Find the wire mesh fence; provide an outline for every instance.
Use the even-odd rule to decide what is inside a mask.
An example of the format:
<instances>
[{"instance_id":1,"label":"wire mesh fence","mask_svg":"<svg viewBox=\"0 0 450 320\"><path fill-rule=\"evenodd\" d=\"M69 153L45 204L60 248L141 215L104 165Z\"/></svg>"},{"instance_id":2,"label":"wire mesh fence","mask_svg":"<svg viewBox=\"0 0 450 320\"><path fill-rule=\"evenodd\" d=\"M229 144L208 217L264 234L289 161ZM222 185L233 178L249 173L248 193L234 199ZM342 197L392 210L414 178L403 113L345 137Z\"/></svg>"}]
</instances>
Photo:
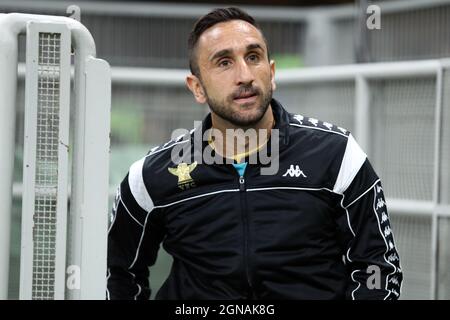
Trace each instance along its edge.
<instances>
[{"instance_id":1,"label":"wire mesh fence","mask_svg":"<svg viewBox=\"0 0 450 320\"><path fill-rule=\"evenodd\" d=\"M32 299L54 299L56 245L56 211L58 183L58 157L59 135L59 109L60 41L60 34L39 33L38 78L38 97L37 130L35 190L35 209L33 219L33 276Z\"/></svg>"}]
</instances>

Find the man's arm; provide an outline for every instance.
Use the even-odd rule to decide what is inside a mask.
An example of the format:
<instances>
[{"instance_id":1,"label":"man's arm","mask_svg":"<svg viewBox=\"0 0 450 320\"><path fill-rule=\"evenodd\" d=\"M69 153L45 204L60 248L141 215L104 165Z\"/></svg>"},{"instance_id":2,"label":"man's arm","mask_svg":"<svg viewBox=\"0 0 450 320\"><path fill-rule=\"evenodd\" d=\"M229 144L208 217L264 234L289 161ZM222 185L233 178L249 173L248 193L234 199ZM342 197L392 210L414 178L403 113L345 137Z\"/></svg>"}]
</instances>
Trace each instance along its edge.
<instances>
[{"instance_id":1,"label":"man's arm","mask_svg":"<svg viewBox=\"0 0 450 320\"><path fill-rule=\"evenodd\" d=\"M129 173L122 182L118 190L113 211L113 219L108 234L108 262L107 285L107 299L149 299L151 292L148 279L149 274L148 267L155 263L159 247L165 233L162 221L159 216L157 210L153 210L153 205L142 180L142 163L136 162L131 168Z\"/></svg>"},{"instance_id":2,"label":"man's arm","mask_svg":"<svg viewBox=\"0 0 450 320\"><path fill-rule=\"evenodd\" d=\"M346 213L346 225L344 229L347 233L347 241L345 241L345 259L349 272L349 279L347 293L347 299L398 299L400 295L401 284L403 276L400 266L399 255L396 248L387 210L381 182L378 178L375 183L357 197L350 202L344 200L344 206ZM361 170L369 170L364 167L371 165L367 163ZM348 190L349 194L353 190Z\"/></svg>"},{"instance_id":3,"label":"man's arm","mask_svg":"<svg viewBox=\"0 0 450 320\"><path fill-rule=\"evenodd\" d=\"M335 188L343 197L340 206L341 215L338 221L348 274L347 299L399 299L401 285L403 277L398 253L395 244L393 232L390 223L381 182L364 153L351 136L350 136Z\"/></svg>"}]
</instances>

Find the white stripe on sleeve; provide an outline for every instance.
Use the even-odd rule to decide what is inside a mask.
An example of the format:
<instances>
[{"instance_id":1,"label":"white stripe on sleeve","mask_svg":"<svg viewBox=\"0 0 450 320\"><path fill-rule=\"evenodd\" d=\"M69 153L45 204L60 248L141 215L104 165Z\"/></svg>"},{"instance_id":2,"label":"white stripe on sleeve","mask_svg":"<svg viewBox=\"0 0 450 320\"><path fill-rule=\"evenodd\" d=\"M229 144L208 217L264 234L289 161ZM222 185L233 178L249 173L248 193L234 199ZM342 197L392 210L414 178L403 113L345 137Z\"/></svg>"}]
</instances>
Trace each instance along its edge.
<instances>
[{"instance_id":1,"label":"white stripe on sleeve","mask_svg":"<svg viewBox=\"0 0 450 320\"><path fill-rule=\"evenodd\" d=\"M145 186L143 179L142 171L145 158L142 159L133 163L130 168L128 180L129 185L132 193L136 201L139 205L142 208L149 213L153 209L154 205L152 200Z\"/></svg>"}]
</instances>

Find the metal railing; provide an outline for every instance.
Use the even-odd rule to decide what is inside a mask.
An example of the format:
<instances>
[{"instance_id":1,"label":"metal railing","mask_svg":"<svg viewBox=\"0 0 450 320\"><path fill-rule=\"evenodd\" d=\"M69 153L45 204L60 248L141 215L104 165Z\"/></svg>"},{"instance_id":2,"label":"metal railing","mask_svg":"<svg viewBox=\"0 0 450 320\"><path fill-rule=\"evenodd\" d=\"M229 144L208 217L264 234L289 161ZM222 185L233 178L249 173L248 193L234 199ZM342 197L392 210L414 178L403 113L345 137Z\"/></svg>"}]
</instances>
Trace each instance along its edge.
<instances>
[{"instance_id":1,"label":"metal railing","mask_svg":"<svg viewBox=\"0 0 450 320\"><path fill-rule=\"evenodd\" d=\"M242 6L259 21L269 41L273 53L296 55L306 66L354 63L357 59L357 46L365 45L369 52L368 61L380 61L430 59L450 56L450 49L446 42L450 9L450 0L409 0L407 1L369 1L381 7L381 30L367 30L361 22L367 15L364 9L354 5L330 6L317 8ZM125 3L92 1L81 3L83 21L99 42L99 51L115 66L187 67L186 52L186 41L189 30L196 19L219 4L187 4L147 3L129 2ZM48 14L65 14L69 1L62 1L2 0L0 4L0 10L29 11Z\"/></svg>"},{"instance_id":2,"label":"metal railing","mask_svg":"<svg viewBox=\"0 0 450 320\"><path fill-rule=\"evenodd\" d=\"M14 156L19 148L15 143L16 139L14 126L19 105L16 101L18 84L17 77L17 65L19 53L19 36L24 35L27 40L26 111L21 119L25 124L25 139L22 139L20 147L24 147L22 207L21 270L21 299L48 298L63 299L66 295L75 298L100 298L105 295L106 275L106 247L107 219L98 213L107 209L109 137L110 93L109 65L103 60L97 59L94 40L86 27L76 20L66 17L11 13L0 15L0 63L2 108L4 114L0 121L2 153L0 151L2 180L0 184L0 225L1 229L0 254L0 298L6 298L8 294L11 218L11 200L15 160ZM70 70L73 51L75 71L73 91L73 139L72 147L73 163L71 216L67 216L67 186L69 178L68 160L69 154L69 132ZM84 286L66 292L66 262L85 270L80 276ZM94 244L90 242L93 231L99 240ZM103 163L102 168L92 169L99 160ZM44 219L36 222L39 212ZM51 196L45 199L38 199L44 194ZM70 245L65 241L70 232ZM56 272L54 284L50 280ZM41 265L34 268L35 260ZM50 183L54 190L48 192ZM41 292L35 297L34 290ZM60 52L60 43L65 43ZM66 131L58 131L62 126ZM55 252L50 252L53 245Z\"/></svg>"}]
</instances>

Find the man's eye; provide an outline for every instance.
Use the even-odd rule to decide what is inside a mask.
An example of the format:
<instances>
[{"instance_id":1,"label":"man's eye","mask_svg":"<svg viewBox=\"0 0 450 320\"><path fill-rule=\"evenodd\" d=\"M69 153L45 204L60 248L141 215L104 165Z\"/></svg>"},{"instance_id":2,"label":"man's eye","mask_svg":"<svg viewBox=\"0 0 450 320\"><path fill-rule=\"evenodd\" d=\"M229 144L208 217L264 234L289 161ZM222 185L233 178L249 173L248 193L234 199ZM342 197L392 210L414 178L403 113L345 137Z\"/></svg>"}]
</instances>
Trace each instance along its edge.
<instances>
[{"instance_id":1,"label":"man's eye","mask_svg":"<svg viewBox=\"0 0 450 320\"><path fill-rule=\"evenodd\" d=\"M249 61L256 62L260 61L259 60L259 56L255 54L252 54L248 56Z\"/></svg>"},{"instance_id":2,"label":"man's eye","mask_svg":"<svg viewBox=\"0 0 450 320\"><path fill-rule=\"evenodd\" d=\"M218 65L220 66L218 67L227 67L231 64L229 60L224 60L220 61Z\"/></svg>"}]
</instances>

